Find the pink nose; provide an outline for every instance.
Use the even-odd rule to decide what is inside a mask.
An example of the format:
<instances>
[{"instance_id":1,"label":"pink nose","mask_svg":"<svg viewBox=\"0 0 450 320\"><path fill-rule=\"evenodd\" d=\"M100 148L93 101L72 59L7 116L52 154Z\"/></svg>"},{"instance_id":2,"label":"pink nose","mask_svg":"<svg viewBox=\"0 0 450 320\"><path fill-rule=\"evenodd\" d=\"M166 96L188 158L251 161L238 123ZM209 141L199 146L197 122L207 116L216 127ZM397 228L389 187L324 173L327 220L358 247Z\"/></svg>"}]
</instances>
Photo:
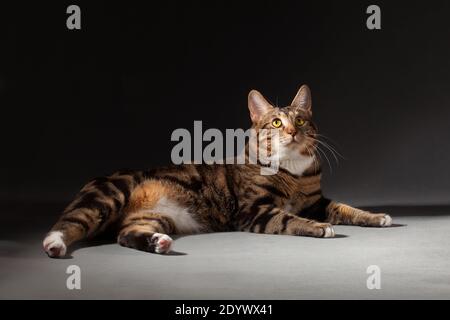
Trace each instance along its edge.
<instances>
[{"instance_id":1,"label":"pink nose","mask_svg":"<svg viewBox=\"0 0 450 320\"><path fill-rule=\"evenodd\" d=\"M298 133L297 132L295 128L290 126L291 127L287 127L286 130L286 132L291 135L294 136Z\"/></svg>"}]
</instances>

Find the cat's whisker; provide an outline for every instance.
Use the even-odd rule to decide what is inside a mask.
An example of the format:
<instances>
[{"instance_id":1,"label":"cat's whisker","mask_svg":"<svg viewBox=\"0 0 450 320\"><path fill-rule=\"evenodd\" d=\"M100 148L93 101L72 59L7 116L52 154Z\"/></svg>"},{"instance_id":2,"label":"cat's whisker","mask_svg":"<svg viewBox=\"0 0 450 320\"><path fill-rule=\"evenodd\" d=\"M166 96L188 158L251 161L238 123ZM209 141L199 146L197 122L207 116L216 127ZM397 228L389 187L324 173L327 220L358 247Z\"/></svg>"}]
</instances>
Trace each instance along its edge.
<instances>
[{"instance_id":1,"label":"cat's whisker","mask_svg":"<svg viewBox=\"0 0 450 320\"><path fill-rule=\"evenodd\" d=\"M327 161L327 162L329 166L331 174L332 172L332 168L331 163L325 152L321 149L320 148L318 144L316 147L316 149L319 153L320 154L324 156Z\"/></svg>"},{"instance_id":2,"label":"cat's whisker","mask_svg":"<svg viewBox=\"0 0 450 320\"><path fill-rule=\"evenodd\" d=\"M336 145L338 144L334 141L334 140L327 136L323 134L319 133L314 133L315 137L316 136L322 137L328 140L332 143Z\"/></svg>"},{"instance_id":3,"label":"cat's whisker","mask_svg":"<svg viewBox=\"0 0 450 320\"><path fill-rule=\"evenodd\" d=\"M328 146L327 144L322 141L318 140L315 140L329 150L335 159L337 163L338 164L339 164L339 160L337 156L336 155L335 151Z\"/></svg>"},{"instance_id":4,"label":"cat's whisker","mask_svg":"<svg viewBox=\"0 0 450 320\"><path fill-rule=\"evenodd\" d=\"M338 152L333 149L327 144L322 141L319 140L312 137L308 137L312 140L324 146L333 156L336 161L337 166L339 164L339 160L337 156L338 155L340 155ZM335 154L337 153L337 155Z\"/></svg>"},{"instance_id":5,"label":"cat's whisker","mask_svg":"<svg viewBox=\"0 0 450 320\"><path fill-rule=\"evenodd\" d=\"M317 157L316 153L313 151L312 151L307 147L308 152L310 153L313 158L314 168L315 172L316 171L320 168L320 162Z\"/></svg>"},{"instance_id":6,"label":"cat's whisker","mask_svg":"<svg viewBox=\"0 0 450 320\"><path fill-rule=\"evenodd\" d=\"M343 159L345 159L345 158L342 154L338 152L336 148L332 145L324 141L320 141L323 143L328 147L330 148L338 155Z\"/></svg>"},{"instance_id":7,"label":"cat's whisker","mask_svg":"<svg viewBox=\"0 0 450 320\"><path fill-rule=\"evenodd\" d=\"M324 142L330 147L343 159L347 159L339 152L338 153L337 146L338 144L330 138L322 134L316 133L313 135L329 140L329 144L328 142Z\"/></svg>"},{"instance_id":8,"label":"cat's whisker","mask_svg":"<svg viewBox=\"0 0 450 320\"><path fill-rule=\"evenodd\" d=\"M309 146L305 146L306 148L306 150L310 156L313 160L314 167L314 171L317 171L318 167L318 162L315 154L313 154L313 152L307 147Z\"/></svg>"}]
</instances>

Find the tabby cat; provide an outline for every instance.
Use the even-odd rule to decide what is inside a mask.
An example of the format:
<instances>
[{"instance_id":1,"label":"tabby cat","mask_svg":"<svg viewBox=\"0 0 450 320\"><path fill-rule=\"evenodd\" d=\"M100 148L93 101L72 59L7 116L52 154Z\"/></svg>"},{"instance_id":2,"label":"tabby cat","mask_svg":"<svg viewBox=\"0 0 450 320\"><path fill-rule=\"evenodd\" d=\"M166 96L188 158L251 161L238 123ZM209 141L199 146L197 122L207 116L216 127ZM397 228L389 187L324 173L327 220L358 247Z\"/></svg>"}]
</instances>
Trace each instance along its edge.
<instances>
[{"instance_id":1,"label":"tabby cat","mask_svg":"<svg viewBox=\"0 0 450 320\"><path fill-rule=\"evenodd\" d=\"M64 257L68 247L78 240L89 239L108 229L117 230L117 240L120 245L144 251L163 254L170 252L173 242L168 234L187 234L226 231L245 231L259 233L319 237L335 237L332 224L340 224L377 227L391 226L392 220L388 214L375 214L327 199L322 194L320 185L321 173L317 152L317 128L312 120L311 95L309 88L305 85L300 88L291 105L281 108L273 106L255 89L248 94L248 105L254 130L278 129L279 142L271 153L279 155L280 167L277 173L272 175L261 175L261 164L192 164L176 165L145 171L118 172L106 177L96 178L84 186L44 239L43 248L50 258Z\"/></svg>"}]
</instances>

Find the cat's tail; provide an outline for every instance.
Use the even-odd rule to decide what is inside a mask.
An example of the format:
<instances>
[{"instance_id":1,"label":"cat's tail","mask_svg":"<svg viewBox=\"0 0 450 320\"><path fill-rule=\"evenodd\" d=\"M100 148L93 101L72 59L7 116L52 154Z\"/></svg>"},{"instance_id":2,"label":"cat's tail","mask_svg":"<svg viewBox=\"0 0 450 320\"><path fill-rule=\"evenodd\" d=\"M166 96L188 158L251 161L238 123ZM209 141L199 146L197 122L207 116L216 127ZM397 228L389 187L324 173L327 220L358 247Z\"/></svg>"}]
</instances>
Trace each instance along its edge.
<instances>
[{"instance_id":1,"label":"cat's tail","mask_svg":"<svg viewBox=\"0 0 450 320\"><path fill-rule=\"evenodd\" d=\"M57 258L65 256L68 246L75 242L86 238L90 238L102 231L109 225L119 219L122 211L127 204L132 191L137 186L145 180L144 172L119 172L107 177L102 177L94 179L85 185L64 211L62 215L57 222L46 236L43 242L43 247L48 256Z\"/></svg>"}]
</instances>

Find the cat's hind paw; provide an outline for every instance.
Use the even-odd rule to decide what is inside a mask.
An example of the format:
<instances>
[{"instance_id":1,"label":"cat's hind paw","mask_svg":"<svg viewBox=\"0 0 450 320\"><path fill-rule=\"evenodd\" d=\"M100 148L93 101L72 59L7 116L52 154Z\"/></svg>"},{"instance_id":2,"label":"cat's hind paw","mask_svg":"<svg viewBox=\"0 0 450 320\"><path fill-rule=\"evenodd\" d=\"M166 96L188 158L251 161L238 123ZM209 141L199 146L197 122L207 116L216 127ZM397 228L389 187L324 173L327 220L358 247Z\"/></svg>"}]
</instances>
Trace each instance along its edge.
<instances>
[{"instance_id":1,"label":"cat's hind paw","mask_svg":"<svg viewBox=\"0 0 450 320\"><path fill-rule=\"evenodd\" d=\"M43 242L43 247L48 256L52 258L57 258L64 257L66 253L67 249L62 237L64 235L59 231L51 231L46 237Z\"/></svg>"},{"instance_id":2,"label":"cat's hind paw","mask_svg":"<svg viewBox=\"0 0 450 320\"><path fill-rule=\"evenodd\" d=\"M134 232L130 232L125 234L120 234L118 238L118 243L122 246L132 248L139 250L153 253L164 254L169 252L172 247L173 241L168 235L160 233L148 233Z\"/></svg>"},{"instance_id":3,"label":"cat's hind paw","mask_svg":"<svg viewBox=\"0 0 450 320\"><path fill-rule=\"evenodd\" d=\"M155 245L154 252L157 253L161 254L168 253L171 249L173 242L172 238L165 234L158 233L154 233L151 238L151 242Z\"/></svg>"}]
</instances>

